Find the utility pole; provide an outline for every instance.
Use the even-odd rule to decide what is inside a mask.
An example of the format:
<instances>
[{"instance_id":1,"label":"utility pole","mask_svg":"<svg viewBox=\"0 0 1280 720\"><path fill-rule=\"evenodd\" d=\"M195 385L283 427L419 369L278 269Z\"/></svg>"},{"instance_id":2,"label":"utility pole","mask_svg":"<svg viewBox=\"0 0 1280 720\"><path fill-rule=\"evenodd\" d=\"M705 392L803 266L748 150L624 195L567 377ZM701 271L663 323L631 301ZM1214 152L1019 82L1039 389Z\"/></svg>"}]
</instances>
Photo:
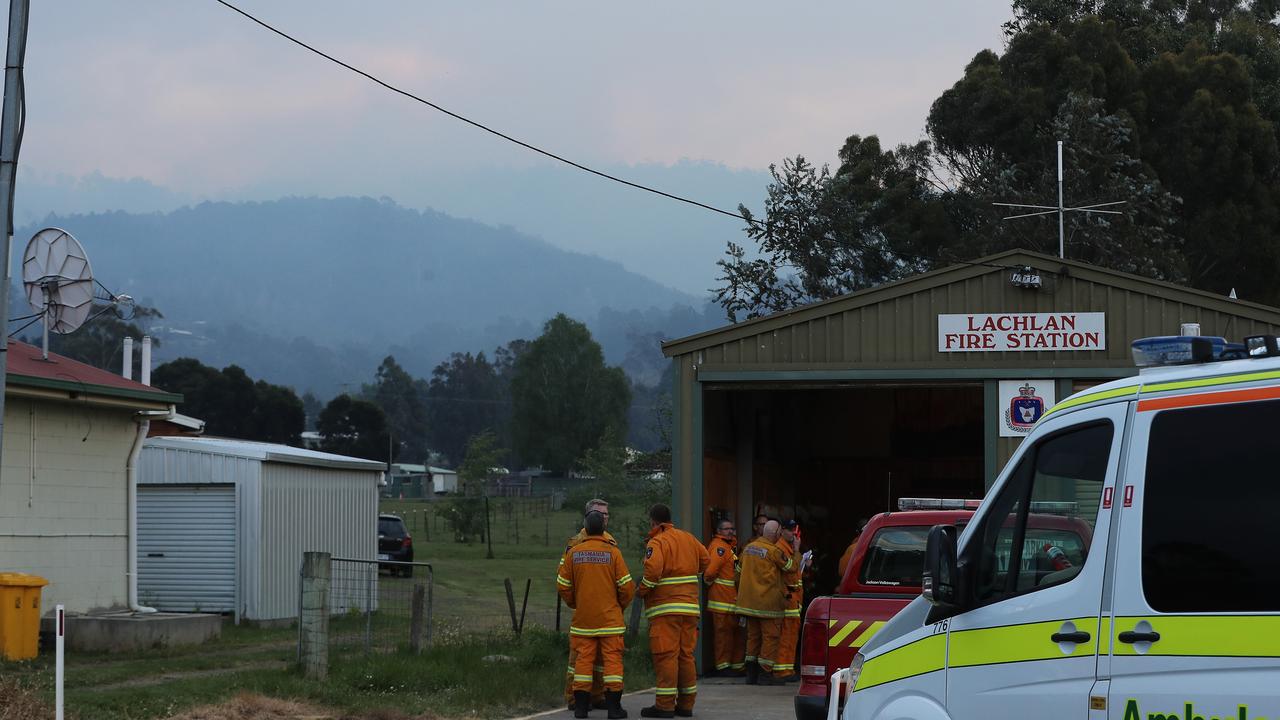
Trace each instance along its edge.
<instances>
[{"instance_id":1,"label":"utility pole","mask_svg":"<svg viewBox=\"0 0 1280 720\"><path fill-rule=\"evenodd\" d=\"M0 320L5 328L4 342L0 344L0 456L2 456L7 366L9 298L12 272L11 257L14 227L13 220L13 208L17 165L25 116L25 92L23 80L23 70L28 22L29 0L10 0L9 23L3 96L3 107L0 113L0 218L5 224L2 270L3 279L0 283Z\"/></svg>"},{"instance_id":2,"label":"utility pole","mask_svg":"<svg viewBox=\"0 0 1280 720\"><path fill-rule=\"evenodd\" d=\"M1058 196L1057 206L1034 205L1030 204L995 202L994 206L1029 209L1034 209L1038 211L1004 217L1002 220L1006 220L1040 216L1056 213L1058 217L1059 233L1059 257L1065 260L1065 224L1064 220L1066 212L1075 212L1120 215L1121 211L1096 209L1124 204L1128 201L1118 201L1101 203L1077 207L1065 207L1064 200L1063 177L1063 141L1059 140L1057 144L1057 171L1056 175Z\"/></svg>"}]
</instances>

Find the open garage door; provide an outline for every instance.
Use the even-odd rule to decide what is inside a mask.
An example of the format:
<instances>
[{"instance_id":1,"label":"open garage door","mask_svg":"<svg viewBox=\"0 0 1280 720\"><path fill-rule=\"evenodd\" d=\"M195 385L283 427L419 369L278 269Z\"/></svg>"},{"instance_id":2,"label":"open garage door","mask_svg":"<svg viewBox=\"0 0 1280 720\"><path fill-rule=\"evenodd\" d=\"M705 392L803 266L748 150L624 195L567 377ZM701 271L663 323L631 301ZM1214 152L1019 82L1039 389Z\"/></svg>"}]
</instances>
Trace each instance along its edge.
<instances>
[{"instance_id":1,"label":"open garage door","mask_svg":"<svg viewBox=\"0 0 1280 720\"><path fill-rule=\"evenodd\" d=\"M235 489L233 485L140 485L138 495L138 582L140 603L160 610L178 612L233 612L235 608L236 532Z\"/></svg>"},{"instance_id":2,"label":"open garage door","mask_svg":"<svg viewBox=\"0 0 1280 720\"><path fill-rule=\"evenodd\" d=\"M806 597L831 593L839 579L838 559L860 528L858 521L887 510L895 510L900 497L982 498L984 490L983 384L979 383L875 383L822 386L774 384L707 385L704 397L703 506L708 514L705 527L712 528L719 513L731 513L746 541L754 512L801 520L804 546L814 550L815 566L806 578Z\"/></svg>"}]
</instances>

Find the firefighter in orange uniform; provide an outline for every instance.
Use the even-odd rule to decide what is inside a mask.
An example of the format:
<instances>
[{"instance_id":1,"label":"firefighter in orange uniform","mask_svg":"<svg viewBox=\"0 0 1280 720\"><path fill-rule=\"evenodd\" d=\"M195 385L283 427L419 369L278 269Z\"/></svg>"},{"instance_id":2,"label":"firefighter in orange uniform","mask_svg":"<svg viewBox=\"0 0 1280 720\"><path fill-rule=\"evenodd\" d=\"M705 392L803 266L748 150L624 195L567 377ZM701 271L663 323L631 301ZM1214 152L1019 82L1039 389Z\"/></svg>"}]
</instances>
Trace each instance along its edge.
<instances>
[{"instance_id":1,"label":"firefighter in orange uniform","mask_svg":"<svg viewBox=\"0 0 1280 720\"><path fill-rule=\"evenodd\" d=\"M604 695L609 718L627 718L627 713L620 706L623 684L623 658L625 625L622 609L630 603L634 594L634 584L616 543L604 538L604 518L602 513L592 510L585 517L586 538L565 553L557 577L558 592L565 603L575 610L570 629L570 642L575 659L573 691L575 718L587 718L592 704L591 695L594 667L603 665Z\"/></svg>"},{"instance_id":2,"label":"firefighter in orange uniform","mask_svg":"<svg viewBox=\"0 0 1280 720\"><path fill-rule=\"evenodd\" d=\"M717 523L716 534L708 545L709 564L704 576L704 581L708 587L707 609L711 616L714 636L715 674L722 677L743 677L745 636L736 613L736 578L738 557L735 550L735 528L732 520L722 519Z\"/></svg>"},{"instance_id":3,"label":"firefighter in orange uniform","mask_svg":"<svg viewBox=\"0 0 1280 720\"><path fill-rule=\"evenodd\" d=\"M778 652L774 668L774 675L785 682L797 681L799 677L796 673L796 657L801 621L801 609L803 605L803 588L802 583L803 563L799 556L799 524L793 519L783 523L777 544L792 568L782 573L785 601Z\"/></svg>"},{"instance_id":4,"label":"firefighter in orange uniform","mask_svg":"<svg viewBox=\"0 0 1280 720\"><path fill-rule=\"evenodd\" d=\"M650 646L657 683L655 704L640 711L643 717L671 718L675 716L690 717L697 696L696 667L693 656L701 610L699 602L699 575L706 571L709 561L707 551L694 536L673 526L669 506L658 504L650 508L651 529L645 552L644 573L636 592L644 599L650 627Z\"/></svg>"},{"instance_id":5,"label":"firefighter in orange uniform","mask_svg":"<svg viewBox=\"0 0 1280 720\"><path fill-rule=\"evenodd\" d=\"M747 684L776 685L783 684L773 674L775 660L777 656L785 603L784 573L793 569L795 562L785 556L777 543L780 533L780 524L771 519L763 527L761 537L750 543L743 551L737 599L738 613L746 618L747 626L746 666Z\"/></svg>"},{"instance_id":6,"label":"firefighter in orange uniform","mask_svg":"<svg viewBox=\"0 0 1280 720\"><path fill-rule=\"evenodd\" d=\"M854 550L861 536L862 531L869 522L868 518L863 517L859 519L857 524L858 530L848 546L839 559L838 564L840 580L843 581L844 576L847 571L849 563L852 558Z\"/></svg>"},{"instance_id":7,"label":"firefighter in orange uniform","mask_svg":"<svg viewBox=\"0 0 1280 720\"><path fill-rule=\"evenodd\" d=\"M598 709L605 709L605 701L603 683L603 665L598 661L594 667L593 679L591 691L592 707ZM566 669L564 692L565 703L570 710L574 710L574 700L573 689L575 669L575 655L571 642L568 665ZM586 503L584 514L595 511L603 515L605 529L602 536L607 542L616 542L614 538L607 530L609 518L608 502L602 499L594 498ZM568 539L565 548L566 552L576 545L587 539L585 527L574 536Z\"/></svg>"}]
</instances>

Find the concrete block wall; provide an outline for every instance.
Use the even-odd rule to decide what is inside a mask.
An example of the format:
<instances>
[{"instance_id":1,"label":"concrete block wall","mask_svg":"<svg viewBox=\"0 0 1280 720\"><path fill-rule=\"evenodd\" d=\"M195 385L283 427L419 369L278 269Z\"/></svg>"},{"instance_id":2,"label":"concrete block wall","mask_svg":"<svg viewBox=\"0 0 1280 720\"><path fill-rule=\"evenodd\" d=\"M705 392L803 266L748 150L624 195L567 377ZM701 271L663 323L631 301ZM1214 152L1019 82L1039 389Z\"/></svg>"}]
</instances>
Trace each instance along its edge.
<instances>
[{"instance_id":1,"label":"concrete block wall","mask_svg":"<svg viewBox=\"0 0 1280 720\"><path fill-rule=\"evenodd\" d=\"M62 602L73 613L124 607L127 603L127 503L126 460L137 430L130 411L98 408L76 403L8 397L5 405L3 463L0 467L0 572L14 571L41 575L52 583L42 593L45 612Z\"/></svg>"}]
</instances>

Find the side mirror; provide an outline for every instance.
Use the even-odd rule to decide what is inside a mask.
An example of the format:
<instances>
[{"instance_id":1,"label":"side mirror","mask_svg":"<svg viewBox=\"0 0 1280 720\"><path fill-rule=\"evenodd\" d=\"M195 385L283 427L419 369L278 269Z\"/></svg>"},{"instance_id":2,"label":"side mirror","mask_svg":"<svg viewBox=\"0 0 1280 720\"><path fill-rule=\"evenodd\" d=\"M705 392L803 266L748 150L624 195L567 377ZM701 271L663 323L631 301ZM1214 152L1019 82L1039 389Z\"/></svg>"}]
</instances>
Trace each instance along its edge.
<instances>
[{"instance_id":1,"label":"side mirror","mask_svg":"<svg viewBox=\"0 0 1280 720\"><path fill-rule=\"evenodd\" d=\"M938 525L931 528L927 540L925 556L925 564L922 580L923 597L934 607L946 609L955 608L959 603L956 538L957 534L955 526L949 525Z\"/></svg>"}]
</instances>

